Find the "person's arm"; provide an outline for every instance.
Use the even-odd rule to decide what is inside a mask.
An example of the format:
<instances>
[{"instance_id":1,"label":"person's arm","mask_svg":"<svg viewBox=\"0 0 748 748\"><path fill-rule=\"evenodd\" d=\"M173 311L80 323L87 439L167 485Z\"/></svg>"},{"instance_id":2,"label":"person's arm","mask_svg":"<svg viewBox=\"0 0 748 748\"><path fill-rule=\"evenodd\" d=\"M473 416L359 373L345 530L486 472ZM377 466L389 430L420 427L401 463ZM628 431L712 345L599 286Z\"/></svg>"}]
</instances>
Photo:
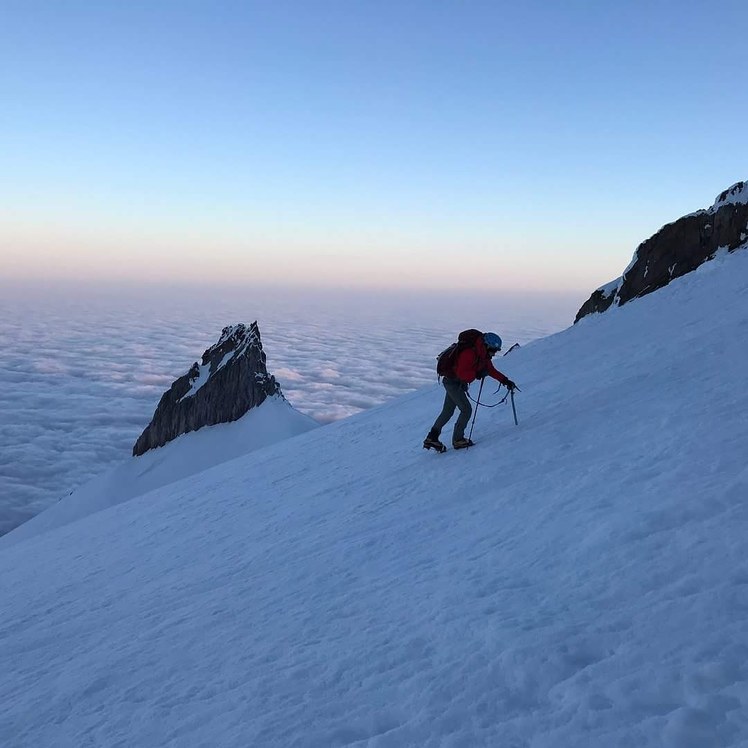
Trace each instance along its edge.
<instances>
[{"instance_id":1,"label":"person's arm","mask_svg":"<svg viewBox=\"0 0 748 748\"><path fill-rule=\"evenodd\" d=\"M513 381L508 378L501 372L494 367L492 363L489 358L486 367L486 371L490 376L509 388L512 389L516 386Z\"/></svg>"}]
</instances>

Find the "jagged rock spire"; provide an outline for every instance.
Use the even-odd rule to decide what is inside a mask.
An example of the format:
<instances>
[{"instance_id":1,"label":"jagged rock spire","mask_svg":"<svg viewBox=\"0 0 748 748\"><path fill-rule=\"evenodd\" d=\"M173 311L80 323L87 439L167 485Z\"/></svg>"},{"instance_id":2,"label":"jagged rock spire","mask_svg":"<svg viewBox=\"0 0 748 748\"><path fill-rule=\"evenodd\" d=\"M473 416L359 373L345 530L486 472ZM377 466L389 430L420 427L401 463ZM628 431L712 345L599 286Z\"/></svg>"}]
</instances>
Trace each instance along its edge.
<instances>
[{"instance_id":1,"label":"jagged rock spire","mask_svg":"<svg viewBox=\"0 0 748 748\"><path fill-rule=\"evenodd\" d=\"M268 373L257 321L248 326L241 324L225 327L217 343L204 352L200 363L195 362L188 372L176 380L162 397L151 421L133 446L133 455L140 456L150 449L162 446L180 435L203 427L237 420L249 410L260 405L268 396L283 396L280 387L273 376Z\"/></svg>"}]
</instances>

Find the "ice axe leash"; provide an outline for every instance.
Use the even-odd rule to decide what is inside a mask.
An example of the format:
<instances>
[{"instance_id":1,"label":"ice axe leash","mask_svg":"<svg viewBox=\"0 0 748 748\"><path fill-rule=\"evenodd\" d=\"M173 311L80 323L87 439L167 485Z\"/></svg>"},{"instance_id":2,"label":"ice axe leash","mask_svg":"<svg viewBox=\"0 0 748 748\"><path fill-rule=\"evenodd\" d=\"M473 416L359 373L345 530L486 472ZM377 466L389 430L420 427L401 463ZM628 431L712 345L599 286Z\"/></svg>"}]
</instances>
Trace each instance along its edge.
<instances>
[{"instance_id":1,"label":"ice axe leash","mask_svg":"<svg viewBox=\"0 0 748 748\"><path fill-rule=\"evenodd\" d=\"M470 401L474 403L478 406L486 408L492 408L500 406L508 400L512 393L507 387L507 392L499 401L492 404L487 404L483 402L479 402L472 398L468 391L467 396ZM501 383L493 394L499 393L502 387ZM520 388L515 386L515 391L521 391Z\"/></svg>"}]
</instances>

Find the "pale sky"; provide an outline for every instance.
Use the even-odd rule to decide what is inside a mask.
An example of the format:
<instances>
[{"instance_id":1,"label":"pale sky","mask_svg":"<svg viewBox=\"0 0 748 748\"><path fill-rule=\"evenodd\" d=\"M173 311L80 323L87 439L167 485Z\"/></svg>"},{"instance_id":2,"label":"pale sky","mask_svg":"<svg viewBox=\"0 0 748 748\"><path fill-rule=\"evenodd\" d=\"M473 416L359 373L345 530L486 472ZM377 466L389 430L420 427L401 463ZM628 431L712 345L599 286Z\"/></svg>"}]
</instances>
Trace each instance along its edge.
<instances>
[{"instance_id":1,"label":"pale sky","mask_svg":"<svg viewBox=\"0 0 748 748\"><path fill-rule=\"evenodd\" d=\"M748 114L745 53L748 4L741 2L603 2L444 2L432 0L214 2L186 0L139 3L0 0L0 277L10 278L268 282L315 285L591 290L621 273L637 245L668 221L712 203L717 194L748 174L739 132Z\"/></svg>"}]
</instances>

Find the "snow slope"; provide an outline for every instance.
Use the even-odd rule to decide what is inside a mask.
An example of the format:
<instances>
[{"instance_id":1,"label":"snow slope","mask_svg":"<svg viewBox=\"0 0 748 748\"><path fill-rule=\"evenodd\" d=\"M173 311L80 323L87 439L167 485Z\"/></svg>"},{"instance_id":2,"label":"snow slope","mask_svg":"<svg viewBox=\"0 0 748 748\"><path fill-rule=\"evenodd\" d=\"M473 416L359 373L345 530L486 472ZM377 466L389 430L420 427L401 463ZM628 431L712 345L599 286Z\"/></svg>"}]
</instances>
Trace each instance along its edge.
<instances>
[{"instance_id":1,"label":"snow slope","mask_svg":"<svg viewBox=\"0 0 748 748\"><path fill-rule=\"evenodd\" d=\"M85 484L60 501L0 538L0 549L154 490L255 450L305 432L319 425L312 419L297 411L282 397L271 397L234 422L206 427L183 435L159 448L151 450L138 457L132 457Z\"/></svg>"},{"instance_id":2,"label":"snow slope","mask_svg":"<svg viewBox=\"0 0 748 748\"><path fill-rule=\"evenodd\" d=\"M512 353L498 365L520 385L517 428L506 405L478 413L472 450L437 455L419 446L442 402L436 385L351 418L282 442L0 551L0 704L0 743L4 746L434 746L703 748L748 746L748 491L747 438L748 251L713 260L655 293Z\"/></svg>"}]
</instances>

